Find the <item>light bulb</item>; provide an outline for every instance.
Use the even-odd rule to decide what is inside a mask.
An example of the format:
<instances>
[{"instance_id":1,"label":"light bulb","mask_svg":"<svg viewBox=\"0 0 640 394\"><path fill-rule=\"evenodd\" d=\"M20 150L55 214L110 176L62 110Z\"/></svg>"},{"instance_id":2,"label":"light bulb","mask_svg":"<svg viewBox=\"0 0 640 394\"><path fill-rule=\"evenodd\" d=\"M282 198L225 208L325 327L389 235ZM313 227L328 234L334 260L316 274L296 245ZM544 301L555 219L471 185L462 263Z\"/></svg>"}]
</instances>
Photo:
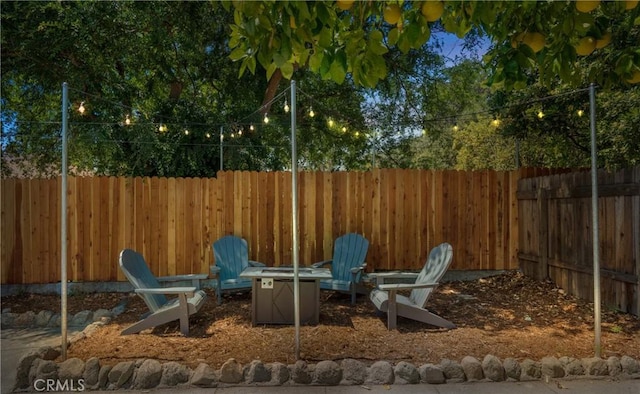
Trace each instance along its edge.
<instances>
[{"instance_id":1,"label":"light bulb","mask_svg":"<svg viewBox=\"0 0 640 394\"><path fill-rule=\"evenodd\" d=\"M185 129L184 132L185 135L189 135L189 130L187 129Z\"/></svg>"},{"instance_id":2,"label":"light bulb","mask_svg":"<svg viewBox=\"0 0 640 394\"><path fill-rule=\"evenodd\" d=\"M208 140L211 136L211 134L207 132L205 135L207 139L208 137Z\"/></svg>"},{"instance_id":3,"label":"light bulb","mask_svg":"<svg viewBox=\"0 0 640 394\"><path fill-rule=\"evenodd\" d=\"M84 103L84 101L82 101L79 106L78 110L81 115L84 114L85 110Z\"/></svg>"},{"instance_id":4,"label":"light bulb","mask_svg":"<svg viewBox=\"0 0 640 394\"><path fill-rule=\"evenodd\" d=\"M360 134L357 130L355 133L356 138L357 136L358 138Z\"/></svg>"},{"instance_id":5,"label":"light bulb","mask_svg":"<svg viewBox=\"0 0 640 394\"><path fill-rule=\"evenodd\" d=\"M315 116L315 112L313 111L312 107L310 107L309 114L310 117L314 117Z\"/></svg>"},{"instance_id":6,"label":"light bulb","mask_svg":"<svg viewBox=\"0 0 640 394\"><path fill-rule=\"evenodd\" d=\"M459 127L456 123L453 127L453 131L458 131L459 129Z\"/></svg>"},{"instance_id":7,"label":"light bulb","mask_svg":"<svg viewBox=\"0 0 640 394\"><path fill-rule=\"evenodd\" d=\"M584 115L584 111L581 109L580 108L577 112L577 114L580 118L581 117Z\"/></svg>"},{"instance_id":8,"label":"light bulb","mask_svg":"<svg viewBox=\"0 0 640 394\"><path fill-rule=\"evenodd\" d=\"M235 134L233 133L231 133L230 137L233 138L235 137Z\"/></svg>"},{"instance_id":9,"label":"light bulb","mask_svg":"<svg viewBox=\"0 0 640 394\"><path fill-rule=\"evenodd\" d=\"M540 110L537 114L537 116L540 120L541 119L545 116L543 112L541 111Z\"/></svg>"},{"instance_id":10,"label":"light bulb","mask_svg":"<svg viewBox=\"0 0 640 394\"><path fill-rule=\"evenodd\" d=\"M285 99L284 109L285 113L288 113L290 110L290 108L287 101Z\"/></svg>"},{"instance_id":11,"label":"light bulb","mask_svg":"<svg viewBox=\"0 0 640 394\"><path fill-rule=\"evenodd\" d=\"M267 124L269 123L269 119L267 114L265 114L263 121L266 125Z\"/></svg>"},{"instance_id":12,"label":"light bulb","mask_svg":"<svg viewBox=\"0 0 640 394\"><path fill-rule=\"evenodd\" d=\"M333 127L334 123L334 122L331 118L328 122L329 127Z\"/></svg>"},{"instance_id":13,"label":"light bulb","mask_svg":"<svg viewBox=\"0 0 640 394\"><path fill-rule=\"evenodd\" d=\"M254 131L255 129L253 124L251 124L249 128L251 130L249 131Z\"/></svg>"},{"instance_id":14,"label":"light bulb","mask_svg":"<svg viewBox=\"0 0 640 394\"><path fill-rule=\"evenodd\" d=\"M130 125L131 121L129 115L127 114L125 118L124 124L126 125Z\"/></svg>"},{"instance_id":15,"label":"light bulb","mask_svg":"<svg viewBox=\"0 0 640 394\"><path fill-rule=\"evenodd\" d=\"M347 128L346 127L342 127L342 131L343 133L347 131Z\"/></svg>"},{"instance_id":16,"label":"light bulb","mask_svg":"<svg viewBox=\"0 0 640 394\"><path fill-rule=\"evenodd\" d=\"M496 127L500 125L500 120L498 118L494 118L491 123L494 127Z\"/></svg>"},{"instance_id":17,"label":"light bulb","mask_svg":"<svg viewBox=\"0 0 640 394\"><path fill-rule=\"evenodd\" d=\"M244 131L240 130L238 132L238 136L241 136L243 132Z\"/></svg>"}]
</instances>

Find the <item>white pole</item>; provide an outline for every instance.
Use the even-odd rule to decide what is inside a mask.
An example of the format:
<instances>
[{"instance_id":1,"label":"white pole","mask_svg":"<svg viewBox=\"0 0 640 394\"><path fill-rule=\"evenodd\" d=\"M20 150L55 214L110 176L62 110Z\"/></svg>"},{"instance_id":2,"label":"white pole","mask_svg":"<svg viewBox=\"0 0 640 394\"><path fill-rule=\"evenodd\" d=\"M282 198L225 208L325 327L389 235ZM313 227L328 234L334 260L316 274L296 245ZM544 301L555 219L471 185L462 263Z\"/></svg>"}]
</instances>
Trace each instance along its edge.
<instances>
[{"instance_id":1,"label":"white pole","mask_svg":"<svg viewBox=\"0 0 640 394\"><path fill-rule=\"evenodd\" d=\"M67 260L67 187L68 159L67 142L68 120L68 84L64 82L62 88L62 138L61 191L61 280L61 355L63 360L66 360L67 354Z\"/></svg>"},{"instance_id":2,"label":"white pole","mask_svg":"<svg viewBox=\"0 0 640 394\"><path fill-rule=\"evenodd\" d=\"M300 322L299 283L298 226L298 203L297 180L297 157L296 134L296 84L295 80L291 80L291 158L292 162L291 167L292 175L292 214L293 254L294 284L294 309L295 331L295 357L297 361L300 357Z\"/></svg>"},{"instance_id":3,"label":"white pole","mask_svg":"<svg viewBox=\"0 0 640 394\"><path fill-rule=\"evenodd\" d=\"M597 158L596 138L595 89L593 82L590 86L590 118L591 140L591 166L592 188L592 206L593 238L593 269L594 291L594 311L595 357L599 358L601 354L601 300L600 277L599 244L598 198Z\"/></svg>"}]
</instances>

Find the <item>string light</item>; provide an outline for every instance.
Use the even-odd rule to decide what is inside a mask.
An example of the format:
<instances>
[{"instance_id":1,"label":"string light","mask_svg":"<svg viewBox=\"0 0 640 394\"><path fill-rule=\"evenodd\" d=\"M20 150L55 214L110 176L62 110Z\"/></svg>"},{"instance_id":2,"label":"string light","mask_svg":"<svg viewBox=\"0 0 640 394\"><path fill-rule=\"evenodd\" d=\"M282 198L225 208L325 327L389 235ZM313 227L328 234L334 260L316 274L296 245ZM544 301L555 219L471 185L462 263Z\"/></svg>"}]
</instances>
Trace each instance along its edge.
<instances>
[{"instance_id":1,"label":"string light","mask_svg":"<svg viewBox=\"0 0 640 394\"><path fill-rule=\"evenodd\" d=\"M537 114L537 117L540 119L542 119L545 115L541 109Z\"/></svg>"},{"instance_id":2,"label":"string light","mask_svg":"<svg viewBox=\"0 0 640 394\"><path fill-rule=\"evenodd\" d=\"M187 129L185 129L184 132L185 135L189 135L189 130Z\"/></svg>"},{"instance_id":3,"label":"string light","mask_svg":"<svg viewBox=\"0 0 640 394\"><path fill-rule=\"evenodd\" d=\"M235 134L232 132L230 136L231 138L235 138Z\"/></svg>"},{"instance_id":4,"label":"string light","mask_svg":"<svg viewBox=\"0 0 640 394\"><path fill-rule=\"evenodd\" d=\"M343 126L342 128L342 132L345 133L347 130L347 128Z\"/></svg>"},{"instance_id":5,"label":"string light","mask_svg":"<svg viewBox=\"0 0 640 394\"><path fill-rule=\"evenodd\" d=\"M285 113L288 113L290 110L290 108L286 99L285 98L284 109Z\"/></svg>"},{"instance_id":6,"label":"string light","mask_svg":"<svg viewBox=\"0 0 640 394\"><path fill-rule=\"evenodd\" d=\"M127 113L124 123L126 125L130 125L131 123L131 121L129 116Z\"/></svg>"},{"instance_id":7,"label":"string light","mask_svg":"<svg viewBox=\"0 0 640 394\"><path fill-rule=\"evenodd\" d=\"M266 124L270 123L269 122L268 114L266 112L263 119L263 122Z\"/></svg>"},{"instance_id":8,"label":"string light","mask_svg":"<svg viewBox=\"0 0 640 394\"><path fill-rule=\"evenodd\" d=\"M255 129L254 125L252 123L249 128L250 131L254 131Z\"/></svg>"},{"instance_id":9,"label":"string light","mask_svg":"<svg viewBox=\"0 0 640 394\"><path fill-rule=\"evenodd\" d=\"M315 116L315 112L313 110L312 106L310 106L309 115L309 116L313 118Z\"/></svg>"},{"instance_id":10,"label":"string light","mask_svg":"<svg viewBox=\"0 0 640 394\"><path fill-rule=\"evenodd\" d=\"M208 131L205 135L208 140L211 136L211 135Z\"/></svg>"},{"instance_id":11,"label":"string light","mask_svg":"<svg viewBox=\"0 0 640 394\"><path fill-rule=\"evenodd\" d=\"M584 111L582 109L578 109L580 110L577 110L577 114L580 118L581 117L584 115Z\"/></svg>"},{"instance_id":12,"label":"string light","mask_svg":"<svg viewBox=\"0 0 640 394\"><path fill-rule=\"evenodd\" d=\"M495 116L491 123L494 127L498 127L500 124L500 120L496 117Z\"/></svg>"},{"instance_id":13,"label":"string light","mask_svg":"<svg viewBox=\"0 0 640 394\"><path fill-rule=\"evenodd\" d=\"M329 127L333 127L334 126L334 122L333 119L329 119L328 122Z\"/></svg>"},{"instance_id":14,"label":"string light","mask_svg":"<svg viewBox=\"0 0 640 394\"><path fill-rule=\"evenodd\" d=\"M238 136L241 136L243 133L243 131L241 130L238 131Z\"/></svg>"},{"instance_id":15,"label":"string light","mask_svg":"<svg viewBox=\"0 0 640 394\"><path fill-rule=\"evenodd\" d=\"M159 132L163 133L167 131L168 130L166 125L162 124L160 124L158 130Z\"/></svg>"},{"instance_id":16,"label":"string light","mask_svg":"<svg viewBox=\"0 0 640 394\"><path fill-rule=\"evenodd\" d=\"M84 102L85 101L82 101L79 106L78 108L78 112L82 115L83 115L85 111Z\"/></svg>"},{"instance_id":17,"label":"string light","mask_svg":"<svg viewBox=\"0 0 640 394\"><path fill-rule=\"evenodd\" d=\"M454 124L453 129L452 127L453 131L457 131L459 130L459 126L456 124Z\"/></svg>"}]
</instances>

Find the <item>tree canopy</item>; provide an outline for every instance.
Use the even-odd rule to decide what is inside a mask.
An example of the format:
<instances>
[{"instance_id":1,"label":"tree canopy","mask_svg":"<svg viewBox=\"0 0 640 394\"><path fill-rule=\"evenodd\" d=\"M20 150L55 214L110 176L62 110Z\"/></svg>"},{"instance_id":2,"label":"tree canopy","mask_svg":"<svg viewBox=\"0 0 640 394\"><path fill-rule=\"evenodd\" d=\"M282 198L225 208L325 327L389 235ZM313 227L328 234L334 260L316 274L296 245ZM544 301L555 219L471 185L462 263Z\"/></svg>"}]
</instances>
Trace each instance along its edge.
<instances>
[{"instance_id":1,"label":"tree canopy","mask_svg":"<svg viewBox=\"0 0 640 394\"><path fill-rule=\"evenodd\" d=\"M286 78L291 78L297 67L306 67L326 78L342 84L349 74L357 86L374 87L389 74L383 57L394 46L404 53L421 48L430 38L432 29L439 25L461 37L474 30L489 37L493 45L486 58L491 71L488 82L509 88L526 86L527 76L535 70L543 82L552 83L556 77L573 86L583 83L584 71L576 67L576 59L602 52L598 63L589 67L586 77L590 81L606 87L640 82L640 8L637 1L600 2L594 1L364 1L339 0L311 2L287 1L267 1L255 2L233 1L234 21L231 27L231 58L241 62L240 76L247 70L254 73L259 63L265 71L268 79L279 69Z\"/></svg>"},{"instance_id":2,"label":"tree canopy","mask_svg":"<svg viewBox=\"0 0 640 394\"><path fill-rule=\"evenodd\" d=\"M297 111L299 168L311 170L364 170L372 167L502 169L516 167L515 150L518 146L520 165L582 166L588 163L586 117L574 116L579 107L586 112L584 95L565 94L598 83L598 126L602 166L624 166L640 163L639 86L636 82L640 36L636 2L592 2L590 10L581 2L523 2L353 1L341 0L309 2L287 1L237 2L128 2L118 1L4 2L2 8L1 50L2 68L1 90L2 158L21 157L43 169L57 167L60 159L60 91L62 82L70 84L70 159L72 166L98 174L140 176L214 176L223 162L224 169L279 170L290 168L289 114L283 109L289 98L287 78L298 81ZM442 33L459 35L469 47L488 40L490 47L483 64L476 59L447 59L440 50ZM493 116L502 120L499 128L490 121Z\"/></svg>"}]
</instances>

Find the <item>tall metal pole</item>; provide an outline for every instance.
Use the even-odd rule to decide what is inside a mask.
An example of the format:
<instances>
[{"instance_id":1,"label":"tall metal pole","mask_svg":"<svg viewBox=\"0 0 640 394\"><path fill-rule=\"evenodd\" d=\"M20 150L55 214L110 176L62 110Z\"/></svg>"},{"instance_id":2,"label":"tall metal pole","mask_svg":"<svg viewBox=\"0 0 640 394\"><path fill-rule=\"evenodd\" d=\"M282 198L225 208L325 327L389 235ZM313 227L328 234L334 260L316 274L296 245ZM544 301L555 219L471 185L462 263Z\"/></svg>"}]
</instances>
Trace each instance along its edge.
<instances>
[{"instance_id":1,"label":"tall metal pole","mask_svg":"<svg viewBox=\"0 0 640 394\"><path fill-rule=\"evenodd\" d=\"M67 357L67 192L68 154L67 143L68 121L68 86L65 81L62 86L62 143L61 186L61 281L61 355L64 361Z\"/></svg>"},{"instance_id":2,"label":"tall metal pole","mask_svg":"<svg viewBox=\"0 0 640 394\"><path fill-rule=\"evenodd\" d=\"M223 141L224 137L223 132L223 126L220 126L220 145L219 149L220 163L220 171L224 170L223 169Z\"/></svg>"},{"instance_id":3,"label":"tall metal pole","mask_svg":"<svg viewBox=\"0 0 640 394\"><path fill-rule=\"evenodd\" d=\"M292 214L293 254L294 284L294 309L295 331L295 357L297 361L300 357L300 310L299 271L298 224L298 201L297 178L297 157L296 134L296 84L295 80L291 80L291 142L292 200Z\"/></svg>"},{"instance_id":4,"label":"tall metal pole","mask_svg":"<svg viewBox=\"0 0 640 394\"><path fill-rule=\"evenodd\" d=\"M593 269L594 291L594 311L595 357L600 357L601 353L601 296L600 281L599 238L598 201L597 155L596 140L595 87L592 82L590 86L590 118L591 140L591 167L592 189L592 211L593 233Z\"/></svg>"}]
</instances>

